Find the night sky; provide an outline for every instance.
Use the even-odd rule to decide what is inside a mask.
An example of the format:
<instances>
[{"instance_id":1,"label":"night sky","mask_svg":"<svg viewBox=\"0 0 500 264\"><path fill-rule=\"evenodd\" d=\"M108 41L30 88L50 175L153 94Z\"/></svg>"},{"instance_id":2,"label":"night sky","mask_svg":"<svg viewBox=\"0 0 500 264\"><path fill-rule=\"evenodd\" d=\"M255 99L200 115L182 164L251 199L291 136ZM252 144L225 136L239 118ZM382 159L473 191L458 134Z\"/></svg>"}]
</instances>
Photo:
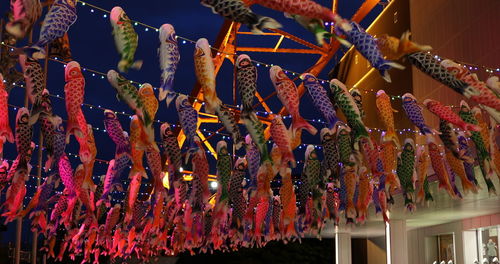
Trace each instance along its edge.
<instances>
[{"instance_id":1,"label":"night sky","mask_svg":"<svg viewBox=\"0 0 500 264\"><path fill-rule=\"evenodd\" d=\"M204 37L213 45L224 19L212 13L210 9L200 5L198 1L166 1L162 0L146 1L122 1L114 0L102 1L88 0L88 3L110 10L116 5L120 5L130 18L158 28L165 23L170 23L175 27L177 35L194 40ZM109 22L109 15L77 3L78 20L69 31L72 56L83 67L106 73L109 69L115 69L119 59L111 33L112 29ZM140 71L131 70L125 77L140 83L149 82L155 87L159 86L160 71L157 57L158 33L140 25L135 28L139 36L139 45L135 59L142 59L145 63ZM104 78L98 75L94 76L87 71L86 76L85 103L131 114L132 112L125 103L117 101L115 91ZM297 72L302 72L316 62L320 55L255 53L248 53L252 59L270 64L279 65L283 68ZM177 92L189 94L196 83L193 62L194 43L184 43L179 39L181 59L176 75L174 88ZM109 160L114 157L115 145L103 131L103 110L82 107L88 123L101 130L94 133L98 149L97 159ZM285 18L282 13L257 6L251 8L259 14L273 17L283 25L282 29L313 43L314 36L290 19ZM233 65L226 59L217 77L217 92L223 103L232 104ZM48 62L48 83L47 87L51 94L64 96L64 66L56 62ZM240 35L237 40L239 46L275 47L278 36ZM259 70L258 90L264 98L273 92L274 88L269 78L269 68L261 66ZM350 18L364 1L361 0L340 0L338 4L338 11L341 16ZM178 121L174 103L168 109L162 101L156 119L174 124ZM320 118L320 114L312 107L310 97L306 93L301 100L301 114L308 119ZM24 99L24 88L13 88L8 103L22 107ZM52 98L54 113L67 120L64 100ZM8 233L0 232L0 242L14 241L15 222L8 225ZM327 80L327 74L342 56L342 49L318 77ZM360 24L366 28L383 8L378 5ZM15 145L6 143L4 157L9 160L16 157ZM107 163L95 163L94 175L99 176L106 173ZM77 140L73 137L66 149L67 153L78 154ZM319 134L313 137L304 132L303 143L319 144ZM272 110L278 112L282 106L275 96L267 102ZM282 44L281 48L303 48L303 46L285 39ZM123 129L129 130L129 118L123 115L119 115ZM31 197L35 190L35 180L30 178L27 197ZM5 14L9 8L8 1L4 0L0 6L0 14ZM303 160L305 147L295 151L296 159ZM215 174L215 159L207 154L211 167L210 173ZM201 129L216 131L221 125L203 125ZM13 130L16 111L10 107L10 120ZM23 232L23 242L31 239L31 233L25 228ZM220 134L210 140L213 146L223 138ZM69 155L74 169L79 163L79 159ZM38 126L35 126L34 142L38 141ZM330 7L331 1L322 0L317 2ZM155 123L158 141L160 123ZM38 28L32 39L38 40ZM240 126L243 135L247 134L245 128ZM300 173L301 165L293 173ZM35 156L31 163L38 164ZM314 124L319 129L325 125ZM36 175L36 167L30 173ZM243 25L241 31L249 30ZM121 178L126 178L127 170ZM124 198L119 194L114 198ZM245 152L237 152L242 156ZM25 220L25 227L29 225ZM19 46L24 45L21 41Z\"/></svg>"}]
</instances>

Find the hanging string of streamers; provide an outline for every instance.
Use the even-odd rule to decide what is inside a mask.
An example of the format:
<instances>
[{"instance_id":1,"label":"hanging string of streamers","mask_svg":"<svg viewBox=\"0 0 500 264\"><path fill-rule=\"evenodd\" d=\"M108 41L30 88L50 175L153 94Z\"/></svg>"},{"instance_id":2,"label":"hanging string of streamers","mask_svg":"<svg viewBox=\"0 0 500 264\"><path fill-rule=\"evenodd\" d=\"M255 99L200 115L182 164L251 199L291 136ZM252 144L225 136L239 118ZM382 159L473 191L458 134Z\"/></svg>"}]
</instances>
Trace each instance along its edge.
<instances>
[{"instance_id":1,"label":"hanging string of streamers","mask_svg":"<svg viewBox=\"0 0 500 264\"><path fill-rule=\"evenodd\" d=\"M105 110L111 110L117 114L125 116L131 118L133 114L122 111L116 111L108 107L104 107L101 105L93 105L85 102L81 105L90 108L88 109ZM81 67L83 71L88 71L92 73L91 76L94 77L98 76L99 78L104 80L106 75L105 73L85 67ZM205 129L201 129L205 132L211 133L207 135L218 134L227 137L229 140L231 137L230 135L217 131L210 131ZM396 129L400 134L408 132L409 133L419 133L418 130L407 128L402 129ZM325 125L328 123L319 118L317 119L304 119L309 122L321 124ZM59 60L56 58L49 58L49 60L60 63L66 66L67 62ZM51 97L59 99L64 101L64 97L57 94L50 94ZM254 111L259 114L268 115L273 114L273 112L261 111ZM401 99L402 95L389 95L392 100ZM240 105L233 105L223 104L226 106L234 109L238 109ZM18 87L24 88L24 84L17 82L11 84ZM375 92L372 88L371 90L366 90L360 91L367 94ZM384 129L378 128L370 128L377 132L384 132ZM195 100L200 100L196 98L186 94L178 93L176 94L181 95L187 96ZM291 118L291 114L283 117L283 119L287 119ZM162 123L166 122L158 119L153 122ZM177 127L177 125L170 122L168 122L172 127ZM140 85L140 83L135 81L130 81L136 85ZM450 107L455 108L459 108L459 106L449 105ZM203 115L206 113L200 112L199 114ZM3 43L2 44L7 46L12 47ZM207 116L213 117L213 115L209 115ZM106 131L101 129L100 131ZM303 144L305 146L309 144ZM155 89L159 88L153 87ZM203 105L205 104L203 101Z\"/></svg>"},{"instance_id":2,"label":"hanging string of streamers","mask_svg":"<svg viewBox=\"0 0 500 264\"><path fill-rule=\"evenodd\" d=\"M470 70L476 71L481 69L488 73L500 73L500 67L492 67L454 60L458 63L466 67ZM93 13L97 10L104 13L103 18L107 19L109 14L111 13L110 11L85 1L78 0L77 2L84 6L88 7L90 12ZM144 27L145 32L151 31L155 32L159 32L159 28L155 27L139 21L131 19L134 26L140 26ZM219 50L211 46L210 47L211 49L217 52L217 55L223 54L227 56L236 56L240 54L226 52L222 50ZM182 44L190 43L195 44L197 40L193 40L182 36L177 35L177 38L181 39ZM256 63L257 68L262 65L266 67L271 67L277 64L271 64L255 60L252 59L252 62ZM300 76L301 73L291 70L283 69L284 71L293 75L294 76ZM321 79L317 79L324 84L329 82L329 80ZM325 26L331 25L335 24L333 22L329 23L325 22ZM436 59L442 59L437 55L435 55Z\"/></svg>"}]
</instances>

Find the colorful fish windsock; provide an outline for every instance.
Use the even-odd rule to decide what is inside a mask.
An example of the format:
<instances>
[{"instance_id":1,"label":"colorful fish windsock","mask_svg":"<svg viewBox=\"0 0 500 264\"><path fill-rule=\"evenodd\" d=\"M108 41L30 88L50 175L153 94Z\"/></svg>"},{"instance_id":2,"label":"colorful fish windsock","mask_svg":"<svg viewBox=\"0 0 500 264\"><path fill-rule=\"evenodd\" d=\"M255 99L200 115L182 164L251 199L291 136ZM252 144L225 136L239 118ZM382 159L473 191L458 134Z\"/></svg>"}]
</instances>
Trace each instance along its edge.
<instances>
[{"instance_id":1,"label":"colorful fish windsock","mask_svg":"<svg viewBox=\"0 0 500 264\"><path fill-rule=\"evenodd\" d=\"M306 121L299 113L299 106L300 100L297 88L295 84L288 77L282 69L278 66L274 66L270 68L270 77L276 90L278 97L282 103L288 111L292 117L292 132L294 135L297 130L305 129L314 136L317 132L317 129Z\"/></svg>"},{"instance_id":2,"label":"colorful fish windsock","mask_svg":"<svg viewBox=\"0 0 500 264\"><path fill-rule=\"evenodd\" d=\"M295 228L295 219L297 214L297 210L296 197L292 181L291 170L290 168L286 168L284 174L282 177L282 185L280 191L280 195L283 207L283 229L282 233L284 238L291 238L298 235Z\"/></svg>"},{"instance_id":3,"label":"colorful fish windsock","mask_svg":"<svg viewBox=\"0 0 500 264\"><path fill-rule=\"evenodd\" d=\"M104 125L107 133L112 140L116 145L116 149L115 154L120 155L123 153L130 153L130 145L128 135L123 129L117 117L116 113L110 110L104 110Z\"/></svg>"},{"instance_id":4,"label":"colorful fish windsock","mask_svg":"<svg viewBox=\"0 0 500 264\"><path fill-rule=\"evenodd\" d=\"M240 130L233 111L229 110L229 108L221 104L216 108L215 112L219 120L223 124L225 129L230 133L233 140L233 144L238 151L244 144L244 139L241 135Z\"/></svg>"},{"instance_id":5,"label":"colorful fish windsock","mask_svg":"<svg viewBox=\"0 0 500 264\"><path fill-rule=\"evenodd\" d=\"M272 29L281 27L281 24L269 17L262 16L255 13L240 0L201 0L201 4L212 9L213 13L220 15L226 19L239 23L244 24L254 33L262 33L262 30L266 28Z\"/></svg>"},{"instance_id":6,"label":"colorful fish windsock","mask_svg":"<svg viewBox=\"0 0 500 264\"><path fill-rule=\"evenodd\" d=\"M34 124L35 123L39 120L43 123L48 120L50 120L53 116L53 112L52 103L50 99L50 95L48 90L44 89L41 94L37 97L36 98L34 103L30 111L30 124Z\"/></svg>"},{"instance_id":7,"label":"colorful fish windsock","mask_svg":"<svg viewBox=\"0 0 500 264\"><path fill-rule=\"evenodd\" d=\"M257 175L261 162L261 156L260 151L258 147L254 141L252 139L250 134L249 134L245 137L246 145L246 154L245 156L250 177L249 188L251 188L255 187L257 180Z\"/></svg>"},{"instance_id":8,"label":"colorful fish windsock","mask_svg":"<svg viewBox=\"0 0 500 264\"><path fill-rule=\"evenodd\" d=\"M132 179L137 175L134 174L140 174L140 177L148 178L143 164L144 149L140 147L140 143L142 134L143 126L142 124L136 115L133 115L130 124L130 135L129 139L131 160L132 162L132 167L129 173L129 178Z\"/></svg>"},{"instance_id":9,"label":"colorful fish windsock","mask_svg":"<svg viewBox=\"0 0 500 264\"><path fill-rule=\"evenodd\" d=\"M338 120L334 107L329 99L326 91L315 76L309 73L303 73L300 77L303 81L304 85L307 89L311 97L316 108L323 116L327 121L329 128L333 129L336 124Z\"/></svg>"},{"instance_id":10,"label":"colorful fish windsock","mask_svg":"<svg viewBox=\"0 0 500 264\"><path fill-rule=\"evenodd\" d=\"M42 68L39 62L23 54L19 54L19 62L23 71L24 78L26 85L26 91L28 94L28 98L31 104L35 104L39 98L45 88L45 79Z\"/></svg>"},{"instance_id":11,"label":"colorful fish windsock","mask_svg":"<svg viewBox=\"0 0 500 264\"><path fill-rule=\"evenodd\" d=\"M405 68L405 67L397 63L391 61L385 60L378 47L375 38L369 34L357 23L353 21L348 22L343 20L342 22L338 23L336 29L340 35L344 35L347 37L347 41L353 44L356 48L370 63L374 68L378 70L380 74L387 82L391 82L390 76L388 72L391 68L396 68L401 70Z\"/></svg>"},{"instance_id":12,"label":"colorful fish windsock","mask_svg":"<svg viewBox=\"0 0 500 264\"><path fill-rule=\"evenodd\" d=\"M235 166L229 184L229 197L230 201L233 205L232 222L231 226L239 229L242 225L242 221L244 213L246 210L246 201L243 194L242 189L242 183L244 179L247 166L247 161L243 158L237 158L239 159L235 162Z\"/></svg>"},{"instance_id":13,"label":"colorful fish windsock","mask_svg":"<svg viewBox=\"0 0 500 264\"><path fill-rule=\"evenodd\" d=\"M198 82L200 85L203 92L203 96L205 101L205 108L208 113L214 114L217 107L222 104L221 100L217 97L216 88L216 84L215 69L212 57L211 49L207 39L201 37L196 43L194 55L195 72Z\"/></svg>"},{"instance_id":14,"label":"colorful fish windsock","mask_svg":"<svg viewBox=\"0 0 500 264\"><path fill-rule=\"evenodd\" d=\"M442 61L441 60L441 65L451 74L460 80L465 82L476 90L476 93L470 94L470 99L479 104L490 114L490 116L500 123L500 95L495 93L492 89L490 89L486 83L479 80L476 74L472 74L466 67L447 59Z\"/></svg>"},{"instance_id":15,"label":"colorful fish windsock","mask_svg":"<svg viewBox=\"0 0 500 264\"><path fill-rule=\"evenodd\" d=\"M446 121L441 119L439 125L439 130L440 134L439 136L447 150L457 158L461 159L465 159L464 155L459 150L459 146L457 134L455 131L456 130L453 125Z\"/></svg>"},{"instance_id":16,"label":"colorful fish windsock","mask_svg":"<svg viewBox=\"0 0 500 264\"><path fill-rule=\"evenodd\" d=\"M472 141L473 141L476 148L477 157L484 178L490 193L495 193L496 191L491 179L495 173L494 170L494 166L492 163L491 156L484 142L480 132L480 128L478 126L478 122L474 116L469 106L465 101L461 101L459 115L462 121L467 123L465 124L478 128L470 132Z\"/></svg>"},{"instance_id":17,"label":"colorful fish windsock","mask_svg":"<svg viewBox=\"0 0 500 264\"><path fill-rule=\"evenodd\" d=\"M416 52L407 55L406 57L410 63L420 70L434 79L451 88L455 91L469 98L473 94L477 94L477 90L470 86L465 82L458 79L449 72L441 65L437 55L432 54L429 52Z\"/></svg>"},{"instance_id":18,"label":"colorful fish windsock","mask_svg":"<svg viewBox=\"0 0 500 264\"><path fill-rule=\"evenodd\" d=\"M454 191L450 181L450 176L445 163L446 161L439 147L434 141L434 140L428 137L427 141L431 163L433 169L438 179L439 183L439 188L445 190L452 198L456 197Z\"/></svg>"},{"instance_id":19,"label":"colorful fish windsock","mask_svg":"<svg viewBox=\"0 0 500 264\"><path fill-rule=\"evenodd\" d=\"M449 106L446 106L437 101L430 99L426 99L423 103L427 108L427 109L440 118L457 126L466 131L480 131L480 127L474 124L465 122L455 113L451 109Z\"/></svg>"},{"instance_id":20,"label":"colorful fish windsock","mask_svg":"<svg viewBox=\"0 0 500 264\"><path fill-rule=\"evenodd\" d=\"M56 39L64 36L77 19L76 6L76 1L72 0L56 0L51 6L43 21L40 32L39 39L35 45L25 49L25 50L30 57L37 59L41 59L45 58L45 46Z\"/></svg>"},{"instance_id":21,"label":"colorful fish windsock","mask_svg":"<svg viewBox=\"0 0 500 264\"><path fill-rule=\"evenodd\" d=\"M424 117L423 118L422 108L417 102L416 98L410 93L405 93L402 97L402 106L405 111L407 116L412 123L416 126L423 135L436 133L436 131L426 125Z\"/></svg>"},{"instance_id":22,"label":"colorful fish windsock","mask_svg":"<svg viewBox=\"0 0 500 264\"><path fill-rule=\"evenodd\" d=\"M8 94L5 90L4 80L2 74L0 74L0 154L3 153L3 147L5 142L7 141L14 144L14 136L11 129L9 121L8 104Z\"/></svg>"},{"instance_id":23,"label":"colorful fish windsock","mask_svg":"<svg viewBox=\"0 0 500 264\"><path fill-rule=\"evenodd\" d=\"M290 136L282 120L281 116L276 115L271 123L271 136L273 140L277 145L281 153L281 166L287 167L290 161L291 166L295 168L295 159L293 153L291 149L290 140Z\"/></svg>"},{"instance_id":24,"label":"colorful fish windsock","mask_svg":"<svg viewBox=\"0 0 500 264\"><path fill-rule=\"evenodd\" d=\"M118 68L120 72L127 72L130 68L138 70L142 67L143 62L141 60L135 61L134 57L138 46L138 36L134 28L130 19L121 7L117 6L111 10L110 19L111 25L113 29L113 34L115 42L116 47L121 56L121 60L118 64Z\"/></svg>"},{"instance_id":25,"label":"colorful fish windsock","mask_svg":"<svg viewBox=\"0 0 500 264\"><path fill-rule=\"evenodd\" d=\"M110 70L107 74L107 78L109 82L112 86L117 92L117 96L118 100L123 100L139 117L147 128L153 121L153 119L146 110L145 102L144 102L137 89L131 82L114 70Z\"/></svg>"},{"instance_id":26,"label":"colorful fish windsock","mask_svg":"<svg viewBox=\"0 0 500 264\"><path fill-rule=\"evenodd\" d=\"M416 167L418 186L417 198L417 202L422 202L427 201L425 202L433 201L433 197L429 190L429 182L427 178L427 171L429 166L429 162L430 162L427 150L425 145L422 145L417 148L416 161Z\"/></svg>"},{"instance_id":27,"label":"colorful fish windsock","mask_svg":"<svg viewBox=\"0 0 500 264\"><path fill-rule=\"evenodd\" d=\"M198 112L193 108L188 99L186 95L179 95L176 100L176 107L178 112L179 120L190 147L190 149L188 153L192 154L196 152L198 148L194 140L198 127Z\"/></svg>"},{"instance_id":28,"label":"colorful fish windsock","mask_svg":"<svg viewBox=\"0 0 500 264\"><path fill-rule=\"evenodd\" d=\"M39 0L11 0L11 9L13 17L11 21L6 25L5 29L12 35L18 39L22 39L30 30L34 24L42 14L42 6Z\"/></svg>"},{"instance_id":29,"label":"colorful fish windsock","mask_svg":"<svg viewBox=\"0 0 500 264\"><path fill-rule=\"evenodd\" d=\"M159 151L158 147L154 139L154 132L153 121L158 110L159 104L158 100L155 95L152 85L148 83L143 83L139 89L138 94L140 98L143 103L143 109L152 122L144 124L144 130L146 138L143 142L147 148L152 148L156 151Z\"/></svg>"},{"instance_id":30,"label":"colorful fish windsock","mask_svg":"<svg viewBox=\"0 0 500 264\"><path fill-rule=\"evenodd\" d=\"M474 183L470 181L467 177L467 172L465 171L465 167L463 162L452 154L448 149L445 149L445 153L446 159L449 165L451 173L453 173L460 178L463 191L466 194L470 191L474 192L472 193L477 193L477 188Z\"/></svg>"},{"instance_id":31,"label":"colorful fish windsock","mask_svg":"<svg viewBox=\"0 0 500 264\"><path fill-rule=\"evenodd\" d=\"M327 128L323 128L320 132L320 137L323 149L324 157L322 167L322 174L325 180L331 181L338 178L339 174L339 168L340 170L339 162L340 160L338 147L335 138L336 136L334 131Z\"/></svg>"},{"instance_id":32,"label":"colorful fish windsock","mask_svg":"<svg viewBox=\"0 0 500 264\"><path fill-rule=\"evenodd\" d=\"M174 81L174 76L177 69L177 66L180 60L180 55L177 41L177 37L173 26L169 24L163 24L160 28L159 33L160 45L158 49L158 53L160 65L160 68L162 72L161 77L159 97L160 102L166 98L167 108L173 100L175 98L176 94L173 87Z\"/></svg>"},{"instance_id":33,"label":"colorful fish windsock","mask_svg":"<svg viewBox=\"0 0 500 264\"><path fill-rule=\"evenodd\" d=\"M412 53L419 52L423 52L432 50L432 47L427 45L420 45L416 43L409 40L411 34L408 30L402 34L400 39L384 34L377 36L376 41L378 47L383 55L387 57L387 59L392 60L398 60L405 55Z\"/></svg>"},{"instance_id":34,"label":"colorful fish windsock","mask_svg":"<svg viewBox=\"0 0 500 264\"><path fill-rule=\"evenodd\" d=\"M48 171L49 169L53 169L53 166L57 166L59 159L63 156L65 152L66 142L66 136L61 117L55 116L52 121L46 120L48 123L44 123L42 127L47 127L44 129L49 130L45 133L49 135L47 138L51 140L52 148L49 148L50 152L47 153L48 158L45 164L45 171Z\"/></svg>"},{"instance_id":35,"label":"colorful fish windsock","mask_svg":"<svg viewBox=\"0 0 500 264\"><path fill-rule=\"evenodd\" d=\"M365 113L363 107L362 101L362 97L361 92L357 89L350 89L350 93L355 102L358 107L359 113L360 111L361 118L364 119L365 117Z\"/></svg>"},{"instance_id":36,"label":"colorful fish windsock","mask_svg":"<svg viewBox=\"0 0 500 264\"><path fill-rule=\"evenodd\" d=\"M389 195L392 195L396 189L401 189L401 184L396 174L397 164L397 148L393 142L383 142L383 137L385 136L385 132L381 132L381 142L379 147L381 160L383 164L383 170L386 175L386 182L387 188Z\"/></svg>"},{"instance_id":37,"label":"colorful fish windsock","mask_svg":"<svg viewBox=\"0 0 500 264\"><path fill-rule=\"evenodd\" d=\"M300 15L305 17L314 18L320 19L328 22L332 22L340 19L338 15L334 13L328 8L324 7L317 3L311 0L255 0L254 3L264 6L271 9L290 14Z\"/></svg>"},{"instance_id":38,"label":"colorful fish windsock","mask_svg":"<svg viewBox=\"0 0 500 264\"><path fill-rule=\"evenodd\" d=\"M17 152L20 165L26 166L31 157L32 151L31 144L32 144L31 140L33 136L33 129L31 125L29 125L29 113L27 109L23 107L18 110L16 117L15 137L16 147Z\"/></svg>"},{"instance_id":39,"label":"colorful fish windsock","mask_svg":"<svg viewBox=\"0 0 500 264\"><path fill-rule=\"evenodd\" d=\"M362 120L360 112L356 103L354 99L348 91L347 87L343 83L336 79L331 79L330 84L331 100L341 109L345 116L350 127L353 131L353 136L354 142L356 143L362 138L369 138L368 130L364 124ZM355 144L356 148L357 144Z\"/></svg>"},{"instance_id":40,"label":"colorful fish windsock","mask_svg":"<svg viewBox=\"0 0 500 264\"><path fill-rule=\"evenodd\" d=\"M169 166L173 167L169 172L169 179L171 179L172 183L176 183L177 181L182 179L180 170L182 165L181 150L175 134L168 123L161 124L161 132L162 144L164 151L164 155L167 156Z\"/></svg>"},{"instance_id":41,"label":"colorful fish windsock","mask_svg":"<svg viewBox=\"0 0 500 264\"><path fill-rule=\"evenodd\" d=\"M223 200L227 199L228 195L229 181L230 181L232 166L232 159L231 155L228 151L227 143L224 141L219 141L217 144L217 171L219 188L220 192L218 191L220 198L218 199Z\"/></svg>"},{"instance_id":42,"label":"colorful fish windsock","mask_svg":"<svg viewBox=\"0 0 500 264\"><path fill-rule=\"evenodd\" d=\"M369 171L365 166L360 169L359 180L359 185L358 187L359 191L359 195L357 199L356 207L358 214L357 222L362 223L366 220L367 215L368 211L368 207L371 201L373 192L373 186L370 180L370 176Z\"/></svg>"},{"instance_id":43,"label":"colorful fish windsock","mask_svg":"<svg viewBox=\"0 0 500 264\"><path fill-rule=\"evenodd\" d=\"M467 178L470 181L474 183L474 185L478 186L478 182L476 178L475 167L475 160L473 157L472 150L476 151L474 147L470 144L470 140L466 137L464 132L460 131L458 131L458 135L457 136L458 140L459 150L463 154L464 160L463 164L466 172Z\"/></svg>"},{"instance_id":44,"label":"colorful fish windsock","mask_svg":"<svg viewBox=\"0 0 500 264\"><path fill-rule=\"evenodd\" d=\"M99 200L97 201L96 206L100 206L100 205L105 203L106 207L110 207L111 203L110 202L110 195L112 190L116 189L123 192L123 188L120 182L121 174L126 167L128 167L130 159L129 155L126 153L121 153L123 154L116 155L114 159L110 161L108 165L108 169L104 181L104 187L103 192Z\"/></svg>"},{"instance_id":45,"label":"colorful fish windsock","mask_svg":"<svg viewBox=\"0 0 500 264\"><path fill-rule=\"evenodd\" d=\"M299 15L285 13L285 16L294 20L303 27L315 35L317 43L322 46L325 44L325 39L329 39L334 36L336 40L340 41L344 41L343 45L350 45L350 43L344 42L346 41L338 37L325 29L324 22L320 19L308 17L303 16Z\"/></svg>"},{"instance_id":46,"label":"colorful fish windsock","mask_svg":"<svg viewBox=\"0 0 500 264\"><path fill-rule=\"evenodd\" d=\"M242 112L241 119L242 119L251 139L255 144L259 150L260 155L261 163L267 160L269 162L270 158L267 147L266 142L264 135L264 130L262 122L258 119L257 115L253 112ZM248 146L248 141L247 144Z\"/></svg>"},{"instance_id":47,"label":"colorful fish windsock","mask_svg":"<svg viewBox=\"0 0 500 264\"><path fill-rule=\"evenodd\" d=\"M412 139L406 139L403 146L402 151L398 157L397 172L405 198L405 205L408 210L411 211L415 210L415 199L414 195L415 189L414 185L416 180L415 169L415 147L414 143Z\"/></svg>"},{"instance_id":48,"label":"colorful fish windsock","mask_svg":"<svg viewBox=\"0 0 500 264\"><path fill-rule=\"evenodd\" d=\"M79 63L75 61L67 63L65 70L65 76L66 84L64 88L65 92L66 109L68 114L68 120L66 132L67 132L67 143L69 143L69 136L72 134L82 139L86 133L87 122L86 121L81 108L84 99L85 79L81 71ZM80 122L82 125L80 128Z\"/></svg>"},{"instance_id":49,"label":"colorful fish windsock","mask_svg":"<svg viewBox=\"0 0 500 264\"><path fill-rule=\"evenodd\" d=\"M398 146L400 145L399 140L396 134L393 113L398 111L393 109L391 105L391 101L388 95L383 90L379 90L376 95L376 105L381 119L386 129L386 133L383 139L385 141L392 141Z\"/></svg>"},{"instance_id":50,"label":"colorful fish windsock","mask_svg":"<svg viewBox=\"0 0 500 264\"><path fill-rule=\"evenodd\" d=\"M6 194L6 199L3 205L5 211L1 216L6 217L4 225L15 219L22 209L23 203L26 193L26 182L29 177L29 170L27 165L14 169L16 170L12 178L12 180Z\"/></svg>"},{"instance_id":51,"label":"colorful fish windsock","mask_svg":"<svg viewBox=\"0 0 500 264\"><path fill-rule=\"evenodd\" d=\"M239 92L241 99L241 107L242 111L248 112L253 111L253 103L256 91L257 91L257 68L253 64L249 56L244 54L238 56L235 64L236 66L236 76L237 88Z\"/></svg>"}]
</instances>

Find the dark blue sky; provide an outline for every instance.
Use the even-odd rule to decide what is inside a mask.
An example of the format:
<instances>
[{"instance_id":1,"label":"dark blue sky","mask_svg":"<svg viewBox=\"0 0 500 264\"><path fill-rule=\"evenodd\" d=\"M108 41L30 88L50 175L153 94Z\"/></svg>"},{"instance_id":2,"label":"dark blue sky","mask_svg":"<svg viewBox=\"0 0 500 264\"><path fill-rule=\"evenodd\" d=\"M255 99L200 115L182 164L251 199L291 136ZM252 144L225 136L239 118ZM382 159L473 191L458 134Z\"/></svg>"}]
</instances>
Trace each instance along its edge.
<instances>
[{"instance_id":1,"label":"dark blue sky","mask_svg":"<svg viewBox=\"0 0 500 264\"><path fill-rule=\"evenodd\" d=\"M214 43L223 22L221 17L212 13L210 9L202 6L196 0L172 1L157 0L153 1L132 1L114 0L102 1L88 0L88 3L110 10L116 5L120 5L130 18L158 28L166 22L174 26L178 35L195 40L203 37ZM92 7L84 6L77 4L78 20L71 28L69 34L73 59L77 61L84 67L103 72L116 68L119 56L115 49L108 16L103 18L104 13L98 10L91 11ZM159 83L160 70L156 53L158 45L158 33L153 30L146 31L144 27L139 25L135 28L139 36L139 46L135 58L145 60L141 71L130 71L125 77L138 82L148 82L157 87ZM117 101L114 90L105 79L86 73L85 103L96 105L128 113L132 113L125 103ZM285 69L301 72L315 63L320 55L290 54L248 53L252 59L270 64L279 65ZM196 82L193 65L194 44L179 42L181 59L176 75L174 88L178 92L189 94ZM281 13L258 6L251 7L256 13L273 17L284 25L282 29L314 43L314 36ZM229 61L225 61L217 77L217 93L224 103L232 104L233 66ZM64 67L56 62L49 62L48 79L48 88L51 94L64 96ZM98 149L97 159L109 160L113 158L115 145L104 132L94 131ZM244 46L275 47L278 36L239 36L238 45ZM350 18L364 1L358 0L339 0L338 9L340 16ZM274 91L269 75L268 68L259 67L259 92L265 97ZM174 104L168 110L165 103L161 102L156 119L176 124L178 119ZM103 130L103 111L83 107L88 123ZM320 118L319 113L311 107L311 101L307 94L301 100L301 113L306 119ZM24 89L15 88L10 95L9 102L15 105L23 105ZM52 99L55 114L67 119L64 101L56 98ZM378 6L361 22L362 26L367 27L380 12L382 8ZM14 144L7 144L4 156L9 159L14 159L16 154ZM303 143L319 144L319 136L303 135ZM94 175L105 175L107 164L96 163ZM66 151L74 154L78 153L78 146L73 136ZM281 107L279 100L275 97L268 101L272 111L278 111ZM304 47L285 38L281 47L296 48ZM334 59L318 77L326 79L328 71L336 64ZM129 130L129 119L125 116L119 116L121 123L125 130ZM29 179L28 198L35 192L34 179ZM0 11L3 15L8 10L8 1L3 1ZM295 151L296 160L302 160L304 148ZM15 110L9 108L12 127L14 130ZM211 173L215 173L215 161L209 154ZM206 125L201 128L215 131L219 125ZM78 158L70 157L74 169L79 163ZM317 2L329 7L332 1L322 0ZM210 141L214 147L221 136L216 136ZM294 173L299 173L302 167L298 166ZM339 52L336 60L340 59L343 53ZM241 126L242 133L246 134L245 128ZM322 124L314 124L317 128L321 128ZM38 141L37 132L33 140ZM31 164L37 164L36 157ZM249 31L245 26L240 30ZM38 40L38 32L33 39ZM31 172L36 175L36 167ZM159 124L156 125L158 136Z\"/></svg>"}]
</instances>

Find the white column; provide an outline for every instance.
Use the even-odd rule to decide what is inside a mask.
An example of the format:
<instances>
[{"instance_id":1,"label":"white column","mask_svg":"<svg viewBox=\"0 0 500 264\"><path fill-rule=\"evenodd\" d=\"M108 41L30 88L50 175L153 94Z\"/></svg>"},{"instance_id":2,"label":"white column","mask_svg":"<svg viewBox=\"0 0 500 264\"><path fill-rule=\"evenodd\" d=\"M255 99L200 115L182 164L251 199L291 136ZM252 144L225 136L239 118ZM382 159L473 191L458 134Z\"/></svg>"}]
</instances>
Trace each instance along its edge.
<instances>
[{"instance_id":1,"label":"white column","mask_svg":"<svg viewBox=\"0 0 500 264\"><path fill-rule=\"evenodd\" d=\"M335 263L338 264L352 264L351 243L351 235L349 231L350 230L340 229L337 227L335 227Z\"/></svg>"},{"instance_id":2,"label":"white column","mask_svg":"<svg viewBox=\"0 0 500 264\"><path fill-rule=\"evenodd\" d=\"M464 263L467 264L474 263L475 260L479 260L478 252L477 247L477 235L476 230L470 230L466 231L463 231L463 248L468 250L464 250Z\"/></svg>"},{"instance_id":3,"label":"white column","mask_svg":"<svg viewBox=\"0 0 500 264\"><path fill-rule=\"evenodd\" d=\"M386 225L387 262L387 264L408 264L408 250L407 241L406 220L401 220L391 219L389 224Z\"/></svg>"}]
</instances>

